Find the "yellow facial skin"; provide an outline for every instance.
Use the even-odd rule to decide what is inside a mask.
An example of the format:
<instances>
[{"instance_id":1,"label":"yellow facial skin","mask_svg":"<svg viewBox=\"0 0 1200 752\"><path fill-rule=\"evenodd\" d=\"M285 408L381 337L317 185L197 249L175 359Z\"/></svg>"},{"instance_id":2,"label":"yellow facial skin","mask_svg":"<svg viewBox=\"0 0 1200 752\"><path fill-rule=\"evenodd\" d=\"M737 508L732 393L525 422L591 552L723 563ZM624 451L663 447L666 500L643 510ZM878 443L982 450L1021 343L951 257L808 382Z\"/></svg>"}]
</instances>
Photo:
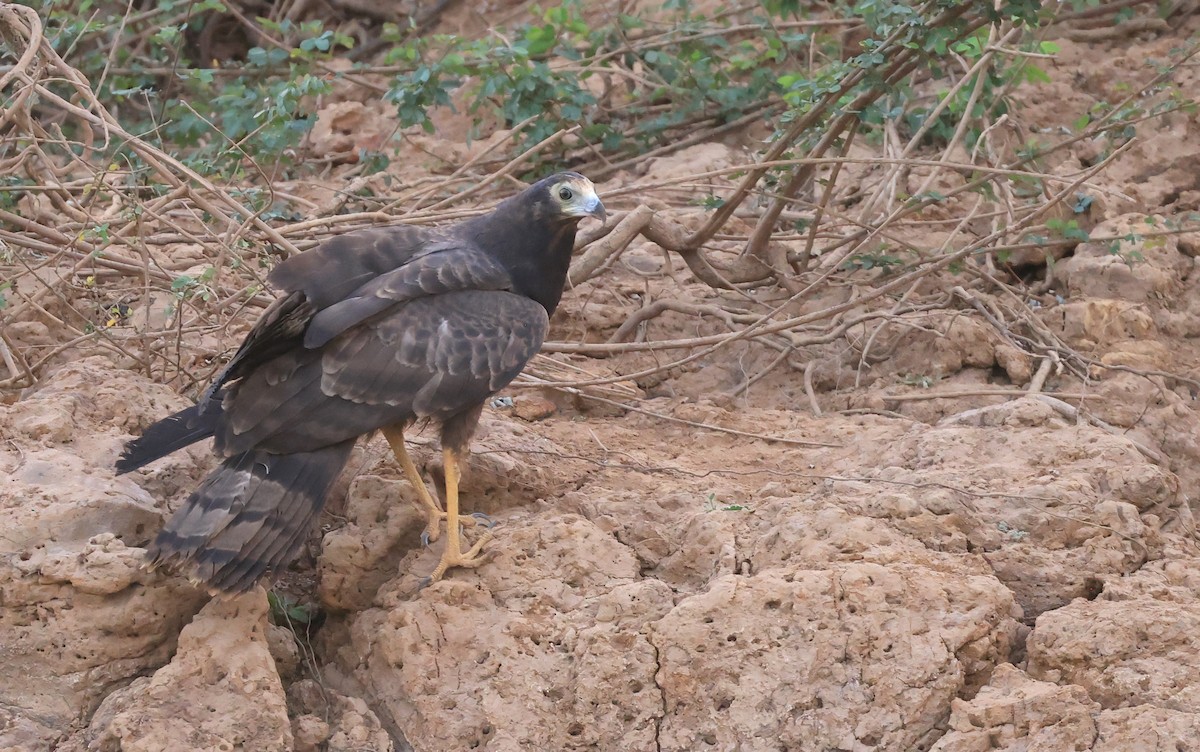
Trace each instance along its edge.
<instances>
[{"instance_id":1,"label":"yellow facial skin","mask_svg":"<svg viewBox=\"0 0 1200 752\"><path fill-rule=\"evenodd\" d=\"M597 195L593 183L584 176L565 179L551 187L550 194L553 200L558 202L560 209L564 215L572 217L595 217L602 222L606 222L606 210Z\"/></svg>"}]
</instances>

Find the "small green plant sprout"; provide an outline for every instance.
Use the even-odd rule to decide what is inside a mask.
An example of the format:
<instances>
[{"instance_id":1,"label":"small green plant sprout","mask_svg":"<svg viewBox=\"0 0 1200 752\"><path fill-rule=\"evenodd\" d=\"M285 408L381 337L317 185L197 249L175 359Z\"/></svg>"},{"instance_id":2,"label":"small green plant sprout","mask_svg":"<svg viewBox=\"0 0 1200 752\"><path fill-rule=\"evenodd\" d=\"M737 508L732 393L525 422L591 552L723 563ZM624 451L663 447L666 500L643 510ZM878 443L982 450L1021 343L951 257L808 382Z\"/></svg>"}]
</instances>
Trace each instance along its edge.
<instances>
[{"instance_id":1,"label":"small green plant sprout","mask_svg":"<svg viewBox=\"0 0 1200 752\"><path fill-rule=\"evenodd\" d=\"M105 328L111 328L123 325L127 322L129 317L133 312L131 307L123 303L118 303L105 308L104 315L105 320L104 324Z\"/></svg>"},{"instance_id":2,"label":"small green plant sprout","mask_svg":"<svg viewBox=\"0 0 1200 752\"><path fill-rule=\"evenodd\" d=\"M175 277L170 288L179 300L187 300L198 299L206 302L212 299L215 293L208 283L212 281L216 273L215 267L209 266L197 278L186 274Z\"/></svg>"},{"instance_id":3,"label":"small green plant sprout","mask_svg":"<svg viewBox=\"0 0 1200 752\"><path fill-rule=\"evenodd\" d=\"M931 388L939 379L937 377L921 374L906 373L900 378L900 383L909 386L913 386L925 389Z\"/></svg>"},{"instance_id":4,"label":"small green plant sprout","mask_svg":"<svg viewBox=\"0 0 1200 752\"><path fill-rule=\"evenodd\" d=\"M1082 242L1087 242L1090 238L1089 234L1084 230L1080 228L1078 221L1073 219L1067 220L1056 218L1052 218L1045 222L1047 229L1061 237L1061 239Z\"/></svg>"},{"instance_id":5,"label":"small green plant sprout","mask_svg":"<svg viewBox=\"0 0 1200 752\"><path fill-rule=\"evenodd\" d=\"M710 492L706 497L704 504L704 508L706 512L721 511L733 512L742 511L752 512L753 510L748 506L737 504L723 504L717 501L715 492Z\"/></svg>"},{"instance_id":6,"label":"small green plant sprout","mask_svg":"<svg viewBox=\"0 0 1200 752\"><path fill-rule=\"evenodd\" d=\"M313 604L301 604L288 596L275 590L270 590L268 594L269 613L271 622L277 626L282 626L296 631L297 625L309 626L318 615L318 608Z\"/></svg>"},{"instance_id":7,"label":"small green plant sprout","mask_svg":"<svg viewBox=\"0 0 1200 752\"><path fill-rule=\"evenodd\" d=\"M842 263L842 269L847 271L881 269L886 273L890 267L897 266L903 263L901 259L895 256L881 252L865 254L855 254Z\"/></svg>"}]
</instances>

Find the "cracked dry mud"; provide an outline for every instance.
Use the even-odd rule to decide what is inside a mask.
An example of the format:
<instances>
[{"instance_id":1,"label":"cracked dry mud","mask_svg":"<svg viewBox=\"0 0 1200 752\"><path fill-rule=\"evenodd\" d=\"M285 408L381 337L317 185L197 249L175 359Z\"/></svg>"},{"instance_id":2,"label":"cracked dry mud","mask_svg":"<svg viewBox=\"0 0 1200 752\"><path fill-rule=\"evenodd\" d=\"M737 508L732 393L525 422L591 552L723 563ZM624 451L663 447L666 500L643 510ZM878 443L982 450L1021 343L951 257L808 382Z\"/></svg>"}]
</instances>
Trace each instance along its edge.
<instances>
[{"instance_id":1,"label":"cracked dry mud","mask_svg":"<svg viewBox=\"0 0 1200 752\"><path fill-rule=\"evenodd\" d=\"M362 447L284 591L319 603L324 620L298 633L270 624L264 591L223 602L140 567L143 546L213 462L202 445L179 453L131 477L114 478L110 467L123 439L186 401L98 351L81 353L0 414L0 750L486 750L779 751L1200 750L1200 557L1190 503L1200 482L1200 416L1191 388L1159 374L1200 375L1200 235L1139 247L1140 263L1123 263L1101 244L1085 244L1055 266L1061 302L1038 311L1042 322L1096 361L1084 420L1046 396L896 400L921 389L896 386L902 374L927 373L946 392L1028 384L1038 365L979 320L949 312L879 332L880 348L893 353L860 379L832 344L813 374L823 415L812 415L797 373L782 368L737 398L724 393L770 354L734 349L646 388L645 407L685 419L817 444L765 442L530 391L514 391L515 408L488 409L463 481L463 503L500 523L490 563L417 590L439 553L419 546L420 519L381 439ZM1197 209L1193 166L1200 164L1200 123L1180 113L1147 128L1142 146L1100 181L1125 197L1096 208L1094 233L1125 234L1154 214ZM1128 58L1152 57L1190 31L1123 49L1065 43L1050 84L1021 93L1033 119L1113 83ZM618 282L588 283L571 293L554 325L561 340L587 328L610 334L632 310L628 294L645 288L614 270ZM729 163L731 145L705 144L650 165L658 176ZM663 259L651 248L633 247L627 262L649 268ZM625 372L647 364L633 355L595 366ZM435 447L424 445L414 455L437 472ZM656 336L691 325L667 316ZM13 336L43 335L28 325Z\"/></svg>"}]
</instances>

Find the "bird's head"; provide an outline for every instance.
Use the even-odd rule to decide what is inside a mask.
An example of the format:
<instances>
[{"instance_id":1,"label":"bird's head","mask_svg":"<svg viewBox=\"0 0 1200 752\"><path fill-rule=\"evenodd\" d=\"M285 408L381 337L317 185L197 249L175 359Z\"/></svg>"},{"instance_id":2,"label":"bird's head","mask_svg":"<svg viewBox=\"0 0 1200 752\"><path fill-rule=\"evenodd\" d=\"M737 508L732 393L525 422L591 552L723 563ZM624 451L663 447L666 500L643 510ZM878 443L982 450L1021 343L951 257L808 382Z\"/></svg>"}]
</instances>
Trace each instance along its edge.
<instances>
[{"instance_id":1,"label":"bird's head","mask_svg":"<svg viewBox=\"0 0 1200 752\"><path fill-rule=\"evenodd\" d=\"M593 183L583 175L573 172L561 172L543 179L530 188L540 208L545 212L545 216L565 221L576 222L585 217L594 217L605 223L607 217L605 208L596 193Z\"/></svg>"}]
</instances>

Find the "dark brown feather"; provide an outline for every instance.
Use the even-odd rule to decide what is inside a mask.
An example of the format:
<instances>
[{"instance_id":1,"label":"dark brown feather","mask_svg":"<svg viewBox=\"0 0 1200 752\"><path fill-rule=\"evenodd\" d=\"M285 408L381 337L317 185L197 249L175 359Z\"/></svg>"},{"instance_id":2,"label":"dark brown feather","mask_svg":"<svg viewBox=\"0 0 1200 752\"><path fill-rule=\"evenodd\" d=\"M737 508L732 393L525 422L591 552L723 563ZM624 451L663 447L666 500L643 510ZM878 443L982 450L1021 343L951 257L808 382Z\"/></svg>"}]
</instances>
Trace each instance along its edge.
<instances>
[{"instance_id":1,"label":"dark brown feather","mask_svg":"<svg viewBox=\"0 0 1200 752\"><path fill-rule=\"evenodd\" d=\"M345 464L354 442L350 440L311 452L279 455L257 450L231 457L207 478L160 532L147 553L153 564L181 569L187 577L218 589L235 592L250 589L267 571L277 571L293 558L318 513L331 486ZM280 543L267 550L270 542Z\"/></svg>"},{"instance_id":2,"label":"dark brown feather","mask_svg":"<svg viewBox=\"0 0 1200 752\"><path fill-rule=\"evenodd\" d=\"M317 310L306 299L302 293L293 292L272 304L264 313L228 364L220 371L198 401L199 414L205 414L213 397L225 383L239 378L293 348L300 342L309 323Z\"/></svg>"},{"instance_id":3,"label":"dark brown feather","mask_svg":"<svg viewBox=\"0 0 1200 752\"><path fill-rule=\"evenodd\" d=\"M304 346L310 349L320 347L350 328L400 303L450 292L468 290L509 290L513 284L509 273L492 258L482 255L476 250L448 242L412 259L403 266L374 278L357 289L344 299L320 310L312 319L305 333Z\"/></svg>"},{"instance_id":4,"label":"dark brown feather","mask_svg":"<svg viewBox=\"0 0 1200 752\"><path fill-rule=\"evenodd\" d=\"M321 350L295 350L232 386L223 406L229 416L217 436L219 452L235 455L255 447L280 453L308 451L386 426L421 419L444 420L479 403L511 381L538 350L549 327L545 309L530 300L508 292L468 291L417 299L341 334ZM285 379L272 378L283 371L290 375Z\"/></svg>"}]
</instances>

